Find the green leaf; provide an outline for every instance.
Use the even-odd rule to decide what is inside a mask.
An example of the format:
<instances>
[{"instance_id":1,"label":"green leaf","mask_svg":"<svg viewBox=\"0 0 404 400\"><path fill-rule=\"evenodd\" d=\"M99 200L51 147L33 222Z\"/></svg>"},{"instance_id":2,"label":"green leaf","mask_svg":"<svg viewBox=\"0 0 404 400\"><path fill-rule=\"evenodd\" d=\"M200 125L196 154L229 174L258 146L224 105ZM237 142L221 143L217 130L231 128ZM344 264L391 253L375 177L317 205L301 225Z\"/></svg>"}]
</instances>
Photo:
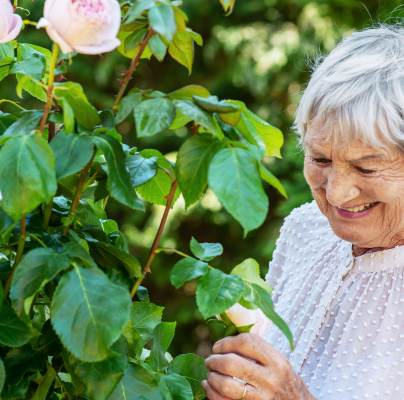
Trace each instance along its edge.
<instances>
[{"instance_id":1,"label":"green leaf","mask_svg":"<svg viewBox=\"0 0 404 400\"><path fill-rule=\"evenodd\" d=\"M28 314L30 308L35 296L45 285L45 284L53 279L61 272L67 269L70 264L70 259L63 254L59 254L54 250L50 248L36 248L25 254L16 268L13 276L10 293L10 297L14 308L20 316L24 311Z\"/></svg>"},{"instance_id":2,"label":"green leaf","mask_svg":"<svg viewBox=\"0 0 404 400\"><path fill-rule=\"evenodd\" d=\"M64 244L63 251L64 254L73 259L80 262L82 264L89 267L96 267L96 265L94 261L90 255L88 249L86 249L81 245L77 242L72 241Z\"/></svg>"},{"instance_id":3,"label":"green leaf","mask_svg":"<svg viewBox=\"0 0 404 400\"><path fill-rule=\"evenodd\" d=\"M238 220L243 227L246 234L259 226L265 221L268 210L268 199L263 189L259 174L256 160L248 151L242 148L235 147L221 150L216 154L211 162L208 175L208 181L210 186L221 202L234 218Z\"/></svg>"},{"instance_id":4,"label":"green leaf","mask_svg":"<svg viewBox=\"0 0 404 400\"><path fill-rule=\"evenodd\" d=\"M130 177L125 165L125 153L123 152L121 144L115 139L108 135L101 136L93 136L92 138L95 144L103 153L107 163L107 175L108 173L107 186L108 190L113 198L122 204L134 209L143 210L143 205L137 197L130 180Z\"/></svg>"},{"instance_id":5,"label":"green leaf","mask_svg":"<svg viewBox=\"0 0 404 400\"><path fill-rule=\"evenodd\" d=\"M150 356L147 360L154 370L160 371L167 366L168 362L165 354L169 347L174 337L175 332L176 322L160 322L155 328L153 334L153 342L151 351Z\"/></svg>"},{"instance_id":6,"label":"green leaf","mask_svg":"<svg viewBox=\"0 0 404 400\"><path fill-rule=\"evenodd\" d=\"M47 142L40 135L24 135L13 137L7 141L0 151L0 190L3 196L2 207L6 213L16 220L35 209L40 203L48 203L56 193L57 186L55 170L55 161L53 153Z\"/></svg>"},{"instance_id":7,"label":"green leaf","mask_svg":"<svg viewBox=\"0 0 404 400\"><path fill-rule=\"evenodd\" d=\"M45 87L39 82L33 79L32 77L18 74L16 75L17 81L16 93L21 99L23 96L23 90L35 98L45 103L46 103L47 99L47 93Z\"/></svg>"},{"instance_id":8,"label":"green leaf","mask_svg":"<svg viewBox=\"0 0 404 400\"><path fill-rule=\"evenodd\" d=\"M127 169L128 169L132 185L135 187L139 186L147 182L154 177L157 173L157 157L153 156L149 158L143 157L141 153L137 153L128 157L126 163Z\"/></svg>"},{"instance_id":9,"label":"green leaf","mask_svg":"<svg viewBox=\"0 0 404 400\"><path fill-rule=\"evenodd\" d=\"M130 365L126 371L124 376L107 400L166 400L161 393L153 374L139 365Z\"/></svg>"},{"instance_id":10,"label":"green leaf","mask_svg":"<svg viewBox=\"0 0 404 400\"><path fill-rule=\"evenodd\" d=\"M235 275L229 275L215 268L210 268L207 274L204 275L198 282L196 293L196 300L198 308L204 318L206 319L217 314L220 314L232 305L238 302L242 295L244 287L244 284L241 278Z\"/></svg>"},{"instance_id":11,"label":"green leaf","mask_svg":"<svg viewBox=\"0 0 404 400\"><path fill-rule=\"evenodd\" d=\"M128 360L125 350L116 345L121 343L119 341L113 348L107 359L96 363L79 363L74 371L80 379L86 386L89 398L95 400L106 400L123 377L128 365Z\"/></svg>"},{"instance_id":12,"label":"green leaf","mask_svg":"<svg viewBox=\"0 0 404 400\"><path fill-rule=\"evenodd\" d=\"M26 76L29 76L35 80L40 81L44 74L46 65L43 57L37 54L32 54L31 57L22 59L21 61L18 61L12 65L10 72L12 73L19 74Z\"/></svg>"},{"instance_id":13,"label":"green leaf","mask_svg":"<svg viewBox=\"0 0 404 400\"><path fill-rule=\"evenodd\" d=\"M209 261L223 253L223 246L219 243L199 243L193 236L190 242L190 248L194 256L204 261Z\"/></svg>"},{"instance_id":14,"label":"green leaf","mask_svg":"<svg viewBox=\"0 0 404 400\"><path fill-rule=\"evenodd\" d=\"M177 31L173 39L168 48L169 55L180 64L186 67L189 75L191 75L194 58L194 37L192 33L188 30L182 31Z\"/></svg>"},{"instance_id":15,"label":"green leaf","mask_svg":"<svg viewBox=\"0 0 404 400\"><path fill-rule=\"evenodd\" d=\"M176 31L176 23L173 9L172 5L159 3L150 8L148 14L149 23L152 28L156 32L160 34L169 41L173 40L174 35Z\"/></svg>"},{"instance_id":16,"label":"green leaf","mask_svg":"<svg viewBox=\"0 0 404 400\"><path fill-rule=\"evenodd\" d=\"M79 135L66 133L62 131L58 133L50 143L50 145L55 155L56 163L56 175L59 180L65 177L70 176L82 170L88 163L92 157L94 149L94 146L91 138L86 135Z\"/></svg>"},{"instance_id":17,"label":"green leaf","mask_svg":"<svg viewBox=\"0 0 404 400\"><path fill-rule=\"evenodd\" d=\"M100 361L108 357L111 345L118 340L125 324L129 321L131 301L128 291L119 285L112 283L102 271L96 268L86 269L74 266L73 270L63 275L53 297L51 307L51 318L54 329L60 338L63 344L74 356L83 361L92 362Z\"/></svg>"},{"instance_id":18,"label":"green leaf","mask_svg":"<svg viewBox=\"0 0 404 400\"><path fill-rule=\"evenodd\" d=\"M0 308L0 344L4 346L13 347L19 347L25 344L29 341L32 336L32 332L29 326L28 326L17 316L12 308L6 305L2 305Z\"/></svg>"},{"instance_id":19,"label":"green leaf","mask_svg":"<svg viewBox=\"0 0 404 400\"><path fill-rule=\"evenodd\" d=\"M124 21L125 24L129 24L131 23L140 17L144 11L149 9L154 6L155 6L155 1L153 0L136 0L135 3L130 6L125 16Z\"/></svg>"},{"instance_id":20,"label":"green leaf","mask_svg":"<svg viewBox=\"0 0 404 400\"><path fill-rule=\"evenodd\" d=\"M4 364L1 358L0 359L0 395L3 389L6 378L6 373L5 369Z\"/></svg>"},{"instance_id":21,"label":"green leaf","mask_svg":"<svg viewBox=\"0 0 404 400\"><path fill-rule=\"evenodd\" d=\"M14 52L15 46L13 43L9 42L8 43L4 43L0 44L0 66L2 66L10 64L13 62L15 57Z\"/></svg>"},{"instance_id":22,"label":"green leaf","mask_svg":"<svg viewBox=\"0 0 404 400\"><path fill-rule=\"evenodd\" d=\"M204 87L199 85L191 84L190 84L174 91L168 93L168 97L173 100L188 100L192 101L193 100L193 96L196 95L200 97L206 97L210 96L210 92Z\"/></svg>"},{"instance_id":23,"label":"green leaf","mask_svg":"<svg viewBox=\"0 0 404 400\"><path fill-rule=\"evenodd\" d=\"M134 302L132 306L131 317L131 325L138 333L142 339L147 340L153 336L153 332L155 328L161 321L164 308L155 304L147 302Z\"/></svg>"},{"instance_id":24,"label":"green leaf","mask_svg":"<svg viewBox=\"0 0 404 400\"><path fill-rule=\"evenodd\" d=\"M115 118L116 124L120 124L121 123L132 113L137 106L142 100L143 98L141 93L136 91L132 91L127 95L123 98L120 104L119 110Z\"/></svg>"},{"instance_id":25,"label":"green leaf","mask_svg":"<svg viewBox=\"0 0 404 400\"><path fill-rule=\"evenodd\" d=\"M174 358L168 367L168 373L176 373L180 375L185 377L191 385L193 393L195 399L201 399L205 397L205 392L201 385L201 381L207 378L208 370L205 366L205 362L203 358L195 354L191 353L187 353L185 354L181 354Z\"/></svg>"},{"instance_id":26,"label":"green leaf","mask_svg":"<svg viewBox=\"0 0 404 400\"><path fill-rule=\"evenodd\" d=\"M214 155L220 149L221 143L209 134L199 134L191 137L183 143L177 155L176 170L177 179L187 207L198 201L207 187L207 180L209 165Z\"/></svg>"},{"instance_id":27,"label":"green leaf","mask_svg":"<svg viewBox=\"0 0 404 400\"><path fill-rule=\"evenodd\" d=\"M247 258L239 264L232 269L231 274L237 275L241 277L245 281L250 282L248 283L253 283L261 287L271 295L271 289L270 287L260 275L260 269L259 265L256 260L251 258Z\"/></svg>"},{"instance_id":28,"label":"green leaf","mask_svg":"<svg viewBox=\"0 0 404 400\"><path fill-rule=\"evenodd\" d=\"M98 242L94 244L113 256L120 261L128 273L128 277L132 278L138 277L142 276L141 266L137 258L133 256L111 244L102 242Z\"/></svg>"},{"instance_id":29,"label":"green leaf","mask_svg":"<svg viewBox=\"0 0 404 400\"><path fill-rule=\"evenodd\" d=\"M235 112L241 109L237 105L226 103L226 101L219 101L217 96L202 97L194 95L193 98L196 104L200 107L209 112L226 113Z\"/></svg>"},{"instance_id":30,"label":"green leaf","mask_svg":"<svg viewBox=\"0 0 404 400\"><path fill-rule=\"evenodd\" d=\"M174 100L174 102L177 112L179 112L187 117L198 125L202 126L208 132L220 138L223 137L223 133L221 132L219 127L215 123L213 117L200 108L191 101L185 100Z\"/></svg>"},{"instance_id":31,"label":"green leaf","mask_svg":"<svg viewBox=\"0 0 404 400\"><path fill-rule=\"evenodd\" d=\"M156 34L151 37L151 38L148 44L152 53L160 62L163 61L166 55L167 50L167 46L164 42L160 37L160 36Z\"/></svg>"},{"instance_id":32,"label":"green leaf","mask_svg":"<svg viewBox=\"0 0 404 400\"><path fill-rule=\"evenodd\" d=\"M160 389L165 396L166 400L194 400L193 392L189 382L188 382L186 378L176 373L166 375L162 375L160 379L159 384Z\"/></svg>"},{"instance_id":33,"label":"green leaf","mask_svg":"<svg viewBox=\"0 0 404 400\"><path fill-rule=\"evenodd\" d=\"M3 135L5 136L26 135L30 134L34 130L38 127L39 122L42 116L42 112L35 110L28 110L20 113L19 118L6 129Z\"/></svg>"},{"instance_id":34,"label":"green leaf","mask_svg":"<svg viewBox=\"0 0 404 400\"><path fill-rule=\"evenodd\" d=\"M260 164L259 169L261 178L276 189L286 198L288 198L287 193L284 187L277 177L274 176L264 165Z\"/></svg>"},{"instance_id":35,"label":"green leaf","mask_svg":"<svg viewBox=\"0 0 404 400\"><path fill-rule=\"evenodd\" d=\"M170 280L171 284L178 288L184 285L184 283L197 278L204 275L208 272L209 267L207 263L203 261L190 257L186 257L177 262L173 267L170 274Z\"/></svg>"},{"instance_id":36,"label":"green leaf","mask_svg":"<svg viewBox=\"0 0 404 400\"><path fill-rule=\"evenodd\" d=\"M86 129L92 129L101 122L99 115L95 107L91 105L86 96L81 85L73 82L55 82L54 94L56 98L60 103L62 109L65 101L73 111L77 122Z\"/></svg>"},{"instance_id":37,"label":"green leaf","mask_svg":"<svg viewBox=\"0 0 404 400\"><path fill-rule=\"evenodd\" d=\"M247 284L251 290L252 300L253 304L260 308L265 315L284 333L289 342L292 351L294 348L294 344L293 335L290 329L286 323L279 314L275 311L271 297L267 290L262 287L254 283Z\"/></svg>"},{"instance_id":38,"label":"green leaf","mask_svg":"<svg viewBox=\"0 0 404 400\"><path fill-rule=\"evenodd\" d=\"M165 130L170 126L175 117L175 108L171 100L164 98L157 98L155 99L150 99L143 101L136 107L134 112L136 125L137 137L143 137L152 136Z\"/></svg>"},{"instance_id":39,"label":"green leaf","mask_svg":"<svg viewBox=\"0 0 404 400\"><path fill-rule=\"evenodd\" d=\"M73 108L71 106L68 101L64 98L60 98L60 100L59 101L63 110L63 120L64 128L65 132L72 133L75 131L75 117Z\"/></svg>"}]
</instances>

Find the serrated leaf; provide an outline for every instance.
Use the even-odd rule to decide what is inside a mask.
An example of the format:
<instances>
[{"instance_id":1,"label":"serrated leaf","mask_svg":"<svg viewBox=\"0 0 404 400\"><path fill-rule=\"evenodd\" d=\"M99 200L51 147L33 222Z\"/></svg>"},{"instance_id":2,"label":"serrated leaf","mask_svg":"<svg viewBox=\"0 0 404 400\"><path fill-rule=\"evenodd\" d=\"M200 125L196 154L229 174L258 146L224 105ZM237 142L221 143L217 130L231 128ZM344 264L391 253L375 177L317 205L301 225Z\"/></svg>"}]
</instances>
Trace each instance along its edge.
<instances>
[{"instance_id":1,"label":"serrated leaf","mask_svg":"<svg viewBox=\"0 0 404 400\"><path fill-rule=\"evenodd\" d=\"M35 98L45 103L46 103L47 99L47 95L45 87L39 82L33 79L32 77L18 74L16 75L17 81L16 92L19 98L23 98L23 90Z\"/></svg>"},{"instance_id":2,"label":"serrated leaf","mask_svg":"<svg viewBox=\"0 0 404 400\"><path fill-rule=\"evenodd\" d=\"M79 363L74 371L86 387L88 396L93 400L106 400L123 377L128 365L128 359L124 347L119 342L114 345L108 358L102 361L94 363Z\"/></svg>"},{"instance_id":3,"label":"serrated leaf","mask_svg":"<svg viewBox=\"0 0 404 400\"><path fill-rule=\"evenodd\" d=\"M287 193L284 187L277 177L272 174L264 165L260 164L260 170L259 168L261 178L266 182L275 188L281 194L286 198L288 198Z\"/></svg>"},{"instance_id":4,"label":"serrated leaf","mask_svg":"<svg viewBox=\"0 0 404 400\"><path fill-rule=\"evenodd\" d=\"M157 98L153 99L150 99L143 101L135 107L134 113L136 126L137 137L145 137L152 136L167 129L168 129L175 117L175 108L171 100L164 98Z\"/></svg>"},{"instance_id":5,"label":"serrated leaf","mask_svg":"<svg viewBox=\"0 0 404 400\"><path fill-rule=\"evenodd\" d=\"M190 248L194 256L204 261L209 261L223 253L223 246L219 243L206 243L208 242L202 243L198 242L193 236L190 242Z\"/></svg>"},{"instance_id":6,"label":"serrated leaf","mask_svg":"<svg viewBox=\"0 0 404 400\"><path fill-rule=\"evenodd\" d=\"M60 131L50 143L50 145L55 155L56 163L56 174L58 179L61 179L65 177L70 176L82 170L90 160L93 154L94 148L92 140L89 136L82 135L70 134Z\"/></svg>"},{"instance_id":7,"label":"serrated leaf","mask_svg":"<svg viewBox=\"0 0 404 400\"><path fill-rule=\"evenodd\" d=\"M221 149L211 161L208 174L208 179L209 185L224 206L234 218L240 222L246 233L260 226L265 220L268 210L268 199L263 189L256 160L247 150L237 147Z\"/></svg>"},{"instance_id":8,"label":"serrated leaf","mask_svg":"<svg viewBox=\"0 0 404 400\"><path fill-rule=\"evenodd\" d=\"M45 284L53 279L61 272L67 269L70 264L70 260L66 255L60 254L51 248L36 248L25 254L16 268L13 276L10 293L10 297L14 308L20 316L24 311L28 313L35 295L45 286Z\"/></svg>"},{"instance_id":9,"label":"serrated leaf","mask_svg":"<svg viewBox=\"0 0 404 400\"><path fill-rule=\"evenodd\" d=\"M169 55L180 64L186 67L189 75L191 75L194 58L194 39L192 34L188 30L182 31L178 30L168 48Z\"/></svg>"},{"instance_id":10,"label":"serrated leaf","mask_svg":"<svg viewBox=\"0 0 404 400\"><path fill-rule=\"evenodd\" d=\"M171 284L177 288L181 287L185 283L189 281L197 278L206 274L209 268L208 264L206 262L190 257L186 257L177 262L173 267L170 274L170 280Z\"/></svg>"},{"instance_id":11,"label":"serrated leaf","mask_svg":"<svg viewBox=\"0 0 404 400\"><path fill-rule=\"evenodd\" d=\"M127 169L128 169L132 185L135 187L139 186L145 183L154 177L157 173L158 164L157 163L157 157L151 157L147 158L142 156L143 155L139 153L129 156L126 162Z\"/></svg>"},{"instance_id":12,"label":"serrated leaf","mask_svg":"<svg viewBox=\"0 0 404 400\"><path fill-rule=\"evenodd\" d=\"M10 138L0 150L0 190L3 196L2 203L2 209L15 220L19 219L24 215L33 210L41 203L48 203L56 193L57 184L55 170L55 161L53 153L49 145L43 138L38 135L23 135Z\"/></svg>"},{"instance_id":13,"label":"serrated leaf","mask_svg":"<svg viewBox=\"0 0 404 400\"><path fill-rule=\"evenodd\" d=\"M142 100L142 94L139 92L134 91L136 92L130 92L128 95L123 98L120 104L118 112L115 118L116 124L119 124L123 122L133 111Z\"/></svg>"},{"instance_id":14,"label":"serrated leaf","mask_svg":"<svg viewBox=\"0 0 404 400\"><path fill-rule=\"evenodd\" d=\"M139 334L144 340L146 340L152 337L155 328L161 321L164 308L155 304L147 302L134 302L132 306L131 313L131 325Z\"/></svg>"},{"instance_id":15,"label":"serrated leaf","mask_svg":"<svg viewBox=\"0 0 404 400\"><path fill-rule=\"evenodd\" d=\"M119 285L112 283L102 271L97 268L81 268L75 265L72 270L64 274L57 287L52 300L51 309L51 318L54 329L64 345L74 356L83 361L90 362L100 361L108 357L110 346L120 338L123 327L129 321L131 301L128 291Z\"/></svg>"},{"instance_id":16,"label":"serrated leaf","mask_svg":"<svg viewBox=\"0 0 404 400\"><path fill-rule=\"evenodd\" d=\"M169 41L173 40L174 35L177 29L176 24L173 7L169 4L159 3L150 8L148 12L148 18L150 26L152 27L154 31L160 34Z\"/></svg>"},{"instance_id":17,"label":"serrated leaf","mask_svg":"<svg viewBox=\"0 0 404 400\"><path fill-rule=\"evenodd\" d=\"M42 116L42 112L35 110L28 110L20 113L19 118L6 129L3 135L6 136L24 135L28 135L34 130L38 127L39 122Z\"/></svg>"},{"instance_id":18,"label":"serrated leaf","mask_svg":"<svg viewBox=\"0 0 404 400\"><path fill-rule=\"evenodd\" d=\"M6 305L2 305L0 308L0 344L4 346L13 347L19 347L25 344L29 341L32 336L32 332L29 326L27 325L17 316L12 308Z\"/></svg>"},{"instance_id":19,"label":"serrated leaf","mask_svg":"<svg viewBox=\"0 0 404 400\"><path fill-rule=\"evenodd\" d=\"M121 144L115 139L108 135L101 136L93 136L92 138L95 144L103 153L107 163L107 174L108 172L107 186L108 190L113 198L119 202L133 209L143 210L144 209L143 205L137 197L135 192L131 184L130 177L125 165L125 153L123 152Z\"/></svg>"},{"instance_id":20,"label":"serrated leaf","mask_svg":"<svg viewBox=\"0 0 404 400\"><path fill-rule=\"evenodd\" d=\"M223 100L220 101L216 96L202 97L195 95L194 94L193 99L197 105L209 112L225 113L229 113L238 111L241 109L236 105L227 103Z\"/></svg>"},{"instance_id":21,"label":"serrated leaf","mask_svg":"<svg viewBox=\"0 0 404 400\"><path fill-rule=\"evenodd\" d=\"M147 360L154 370L160 371L167 366L168 362L165 354L169 347L174 337L175 332L176 322L160 322L155 328L153 332L153 342L151 351L150 356Z\"/></svg>"},{"instance_id":22,"label":"serrated leaf","mask_svg":"<svg viewBox=\"0 0 404 400\"><path fill-rule=\"evenodd\" d=\"M229 275L215 268L210 268L207 274L204 275L198 282L196 293L196 300L198 308L204 318L206 319L217 314L220 314L232 305L238 302L242 295L244 287L244 284L240 277L233 275Z\"/></svg>"},{"instance_id":23,"label":"serrated leaf","mask_svg":"<svg viewBox=\"0 0 404 400\"><path fill-rule=\"evenodd\" d=\"M73 112L78 123L86 129L92 129L101 122L99 115L96 109L88 100L81 85L77 83L67 81L69 82L55 83L54 93L57 100L64 99L64 101L68 103ZM63 109L64 102L60 102Z\"/></svg>"},{"instance_id":24,"label":"serrated leaf","mask_svg":"<svg viewBox=\"0 0 404 400\"><path fill-rule=\"evenodd\" d=\"M163 61L166 55L167 51L167 46L164 42L160 37L160 36L156 34L151 37L151 38L148 44L152 53L160 62Z\"/></svg>"},{"instance_id":25,"label":"serrated leaf","mask_svg":"<svg viewBox=\"0 0 404 400\"><path fill-rule=\"evenodd\" d=\"M169 93L168 92L168 97L173 100L188 100L192 101L193 100L193 96L196 95L200 97L209 97L210 93L208 89L200 85L190 84Z\"/></svg>"},{"instance_id":26,"label":"serrated leaf","mask_svg":"<svg viewBox=\"0 0 404 400\"><path fill-rule=\"evenodd\" d=\"M7 43L1 43L0 46L0 66L2 66L10 64L14 61L15 55L15 51L14 53L15 46L13 43L9 42Z\"/></svg>"},{"instance_id":27,"label":"serrated leaf","mask_svg":"<svg viewBox=\"0 0 404 400\"><path fill-rule=\"evenodd\" d=\"M254 283L262 288L270 294L271 294L271 290L270 286L266 283L264 279L261 278L260 271L260 267L257 261L251 258L247 258L239 264L232 269L231 273L239 276L245 281L250 283Z\"/></svg>"},{"instance_id":28,"label":"serrated leaf","mask_svg":"<svg viewBox=\"0 0 404 400\"><path fill-rule=\"evenodd\" d=\"M130 365L126 371L124 376L108 399L109 400L162 400L166 400L161 393L158 387L157 381L155 379L153 374L141 366L136 364L134 365Z\"/></svg>"},{"instance_id":29,"label":"serrated leaf","mask_svg":"<svg viewBox=\"0 0 404 400\"><path fill-rule=\"evenodd\" d=\"M202 380L207 379L208 370L205 366L205 360L201 357L195 354L191 353L187 353L185 354L181 354L175 357L169 365L168 368L168 372L172 373L176 373L186 378L192 387L193 395L195 399L200 399L204 397L205 393L204 389L201 385Z\"/></svg>"},{"instance_id":30,"label":"serrated leaf","mask_svg":"<svg viewBox=\"0 0 404 400\"><path fill-rule=\"evenodd\" d=\"M164 395L167 400L194 400L193 393L190 384L185 377L175 373L170 373L172 374L162 375L159 382L159 386L161 391Z\"/></svg>"},{"instance_id":31,"label":"serrated leaf","mask_svg":"<svg viewBox=\"0 0 404 400\"><path fill-rule=\"evenodd\" d=\"M136 0L135 3L130 6L125 16L124 21L125 24L129 24L133 22L142 15L143 12L149 9L154 6L155 6L155 1L153 0Z\"/></svg>"},{"instance_id":32,"label":"serrated leaf","mask_svg":"<svg viewBox=\"0 0 404 400\"><path fill-rule=\"evenodd\" d=\"M178 183L186 203L186 207L188 207L200 199L207 186L207 181L209 165L213 157L220 148L221 143L209 134L199 134L191 137L185 141L179 150L177 157L176 168L176 172Z\"/></svg>"}]
</instances>

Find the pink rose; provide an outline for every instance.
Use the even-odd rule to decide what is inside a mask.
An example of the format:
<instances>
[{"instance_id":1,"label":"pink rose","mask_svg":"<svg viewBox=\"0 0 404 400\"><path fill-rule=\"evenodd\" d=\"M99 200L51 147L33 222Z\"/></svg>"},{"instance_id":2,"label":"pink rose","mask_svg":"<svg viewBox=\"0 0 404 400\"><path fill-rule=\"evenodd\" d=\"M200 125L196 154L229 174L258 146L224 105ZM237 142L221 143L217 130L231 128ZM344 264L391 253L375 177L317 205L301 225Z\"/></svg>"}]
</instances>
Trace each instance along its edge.
<instances>
[{"instance_id":1,"label":"pink rose","mask_svg":"<svg viewBox=\"0 0 404 400\"><path fill-rule=\"evenodd\" d=\"M13 7L9 0L0 0L0 43L5 43L10 41L16 38L20 32L23 24L22 20L20 16L14 13Z\"/></svg>"},{"instance_id":2,"label":"pink rose","mask_svg":"<svg viewBox=\"0 0 404 400\"><path fill-rule=\"evenodd\" d=\"M75 51L84 54L98 54L111 51L119 46L120 42L117 37L121 21L121 13L120 6L117 0L46 0L44 7L44 17L39 20L37 27L40 28L45 27L48 34L52 40L58 44L63 52L67 53Z\"/></svg>"},{"instance_id":3,"label":"pink rose","mask_svg":"<svg viewBox=\"0 0 404 400\"><path fill-rule=\"evenodd\" d=\"M225 311L225 314L236 327L240 327L244 326L253 325L253 326L250 330L250 332L258 335L264 337L266 330L271 327L272 323L263 313L260 309L256 309L252 310L245 308L238 303L235 304Z\"/></svg>"}]
</instances>

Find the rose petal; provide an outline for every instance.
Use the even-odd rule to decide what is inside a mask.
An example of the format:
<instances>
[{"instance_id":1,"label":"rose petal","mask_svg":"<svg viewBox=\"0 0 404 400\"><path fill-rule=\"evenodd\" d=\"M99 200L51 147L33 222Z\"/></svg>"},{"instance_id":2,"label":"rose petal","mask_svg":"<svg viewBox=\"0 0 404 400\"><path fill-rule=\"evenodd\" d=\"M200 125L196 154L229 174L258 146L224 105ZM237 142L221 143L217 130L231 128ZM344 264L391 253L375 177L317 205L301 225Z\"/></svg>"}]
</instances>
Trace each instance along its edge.
<instances>
[{"instance_id":1,"label":"rose petal","mask_svg":"<svg viewBox=\"0 0 404 400\"><path fill-rule=\"evenodd\" d=\"M73 50L71 46L67 43L64 40L59 34L49 21L45 18L41 18L38 22L37 27L38 29L41 28L45 27L47 32L47 33L52 40L59 45L63 53L68 53L73 52Z\"/></svg>"},{"instance_id":2,"label":"rose petal","mask_svg":"<svg viewBox=\"0 0 404 400\"><path fill-rule=\"evenodd\" d=\"M79 53L91 55L94 55L112 51L120 45L120 40L114 38L110 40L101 44L100 44L93 46L82 46L78 45L74 46L74 50Z\"/></svg>"},{"instance_id":3,"label":"rose petal","mask_svg":"<svg viewBox=\"0 0 404 400\"><path fill-rule=\"evenodd\" d=\"M19 15L15 14L14 16L13 14L11 29L8 34L5 37L1 38L0 43L1 41L4 43L12 40L16 38L20 32L23 25L23 23L22 19Z\"/></svg>"}]
</instances>

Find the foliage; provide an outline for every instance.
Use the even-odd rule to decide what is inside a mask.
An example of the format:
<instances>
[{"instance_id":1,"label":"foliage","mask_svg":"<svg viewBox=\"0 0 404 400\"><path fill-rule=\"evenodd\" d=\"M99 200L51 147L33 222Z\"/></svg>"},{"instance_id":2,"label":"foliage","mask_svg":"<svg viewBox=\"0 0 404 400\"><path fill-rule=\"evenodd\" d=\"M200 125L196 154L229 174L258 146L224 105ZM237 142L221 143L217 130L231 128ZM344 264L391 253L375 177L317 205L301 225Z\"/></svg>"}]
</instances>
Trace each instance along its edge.
<instances>
[{"instance_id":1,"label":"foliage","mask_svg":"<svg viewBox=\"0 0 404 400\"><path fill-rule=\"evenodd\" d=\"M11 112L0 112L0 153L1 227L0 386L2 398L175 399L204 398L200 383L207 373L201 357L191 353L181 354L173 358L168 351L175 334L176 323L162 320L163 308L151 302L149 293L143 283L157 253L167 218L174 203L182 194L187 207L200 201L207 189L211 190L229 213L239 222L246 234L264 223L268 210L268 198L263 186L265 181L285 195L285 190L264 164L268 157L280 157L283 134L238 100L221 100L202 86L191 84L166 92L151 88L127 87L142 58L161 61L168 55L191 73L194 57L194 44L202 46L202 37L188 26L189 21L180 1L158 0L122 1L123 20L119 36L122 41L118 51L132 61L122 80L112 108L98 109L89 99L83 86L70 79L69 68L75 61L75 54L60 54L56 43L50 51L47 47L14 41L0 45L1 78L15 79L16 94L24 100L23 104L3 99L13 106ZM172 267L170 281L177 288L192 281L196 288L196 306L205 319L217 316L238 301L250 308L260 308L286 336L293 348L293 339L289 328L275 310L258 268L250 268L251 260L238 267L229 274L211 265L212 261L223 253L220 243L200 243L193 237L190 243L191 256L169 248L184 257ZM127 239L106 207L111 200L131 213L143 213L149 203L164 206L164 212L147 260L143 265L129 250ZM186 132L175 162L156 149L143 146L141 140L159 135L175 136L178 131ZM133 120L135 146L125 142L120 126L129 120ZM235 1L221 1L225 12L231 12Z\"/></svg>"}]
</instances>

